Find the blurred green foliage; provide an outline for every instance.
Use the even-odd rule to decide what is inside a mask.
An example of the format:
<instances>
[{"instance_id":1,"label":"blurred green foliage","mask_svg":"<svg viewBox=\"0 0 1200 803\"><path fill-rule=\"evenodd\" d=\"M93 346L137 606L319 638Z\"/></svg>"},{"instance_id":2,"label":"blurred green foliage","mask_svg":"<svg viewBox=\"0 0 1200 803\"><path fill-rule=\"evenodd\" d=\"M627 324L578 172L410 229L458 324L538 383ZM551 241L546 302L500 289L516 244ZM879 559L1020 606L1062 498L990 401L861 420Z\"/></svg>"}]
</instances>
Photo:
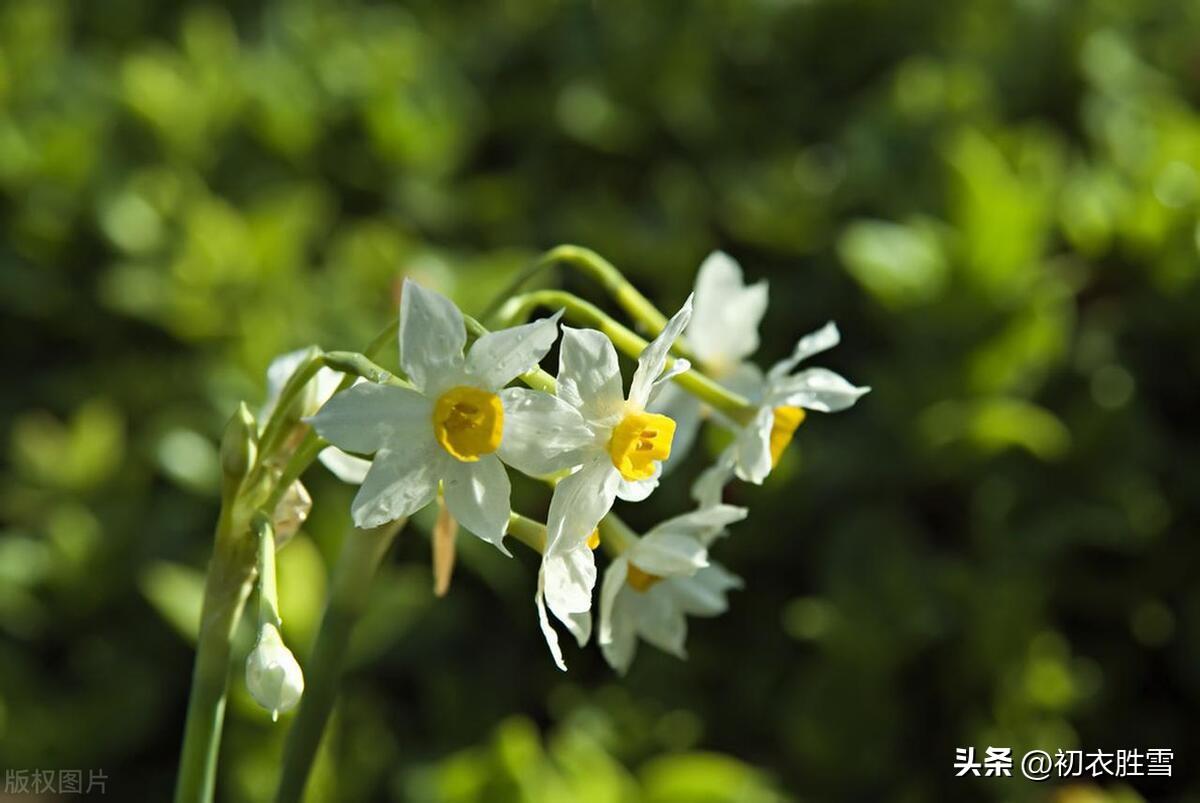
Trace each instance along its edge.
<instances>
[{"instance_id":1,"label":"blurred green foliage","mask_svg":"<svg viewBox=\"0 0 1200 803\"><path fill-rule=\"evenodd\" d=\"M1200 547L1197 542L1200 186L1200 5L1172 0L775 0L676 2L339 3L10 0L0 6L0 304L8 379L0 403L0 766L106 769L118 799L165 799L172 782L190 670L190 642L215 507L220 426L241 399L258 402L270 357L307 343L358 349L391 316L402 271L446 291L472 311L542 247L577 241L610 257L667 310L682 299L704 254L722 246L772 285L762 359L783 355L796 336L836 317L846 342L827 362L875 391L846 416L812 417L766 487L730 490L753 514L717 556L748 581L725 618L694 623L687 665L647 649L620 683L592 651L568 654L569 676L554 671L534 622L532 556L509 562L467 541L451 597L433 604L424 521L400 538L355 645L347 690L313 780L314 800L588 801L929 800L1051 800L1064 803L1200 799L1194 764L1200 676ZM1039 787L1016 780L954 780L954 747L1175 748L1174 779ZM352 490L313 470L313 519L279 558L286 636L298 646L311 639ZM235 672L220 799L263 801L272 789L283 730L253 705ZM640 527L685 509L683 479L627 514ZM545 497L525 488L517 503L536 515Z\"/></svg>"}]
</instances>

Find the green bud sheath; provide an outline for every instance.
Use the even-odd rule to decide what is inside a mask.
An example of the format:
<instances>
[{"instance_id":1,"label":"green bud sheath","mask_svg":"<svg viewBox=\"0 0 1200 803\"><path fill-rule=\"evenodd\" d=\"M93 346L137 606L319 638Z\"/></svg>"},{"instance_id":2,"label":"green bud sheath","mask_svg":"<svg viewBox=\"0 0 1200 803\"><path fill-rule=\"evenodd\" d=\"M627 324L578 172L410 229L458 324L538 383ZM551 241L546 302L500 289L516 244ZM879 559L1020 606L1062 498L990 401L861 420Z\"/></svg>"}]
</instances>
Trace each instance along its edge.
<instances>
[{"instance_id":1,"label":"green bud sheath","mask_svg":"<svg viewBox=\"0 0 1200 803\"><path fill-rule=\"evenodd\" d=\"M257 450L257 423L246 404L242 402L229 421L222 436L220 455L222 472L226 481L236 483L246 476L255 462Z\"/></svg>"}]
</instances>

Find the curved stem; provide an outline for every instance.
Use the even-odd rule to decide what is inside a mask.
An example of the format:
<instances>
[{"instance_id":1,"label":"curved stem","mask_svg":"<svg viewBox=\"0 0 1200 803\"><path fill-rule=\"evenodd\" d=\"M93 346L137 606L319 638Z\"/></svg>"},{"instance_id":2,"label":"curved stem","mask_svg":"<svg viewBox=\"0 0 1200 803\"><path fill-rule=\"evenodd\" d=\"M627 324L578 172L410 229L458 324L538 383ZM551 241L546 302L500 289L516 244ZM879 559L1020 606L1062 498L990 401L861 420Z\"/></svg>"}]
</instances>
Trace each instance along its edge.
<instances>
[{"instance_id":1,"label":"curved stem","mask_svg":"<svg viewBox=\"0 0 1200 803\"><path fill-rule=\"evenodd\" d=\"M294 422L295 418L293 407L296 400L304 391L323 364L321 351L313 346L305 356L304 360L292 374L281 391L275 407L259 438L258 460L260 464L271 456L286 438L288 433L288 424Z\"/></svg>"},{"instance_id":2,"label":"curved stem","mask_svg":"<svg viewBox=\"0 0 1200 803\"><path fill-rule=\"evenodd\" d=\"M636 359L648 345L647 341L592 304L570 293L557 290L543 290L512 297L501 310L500 315L507 322L526 320L537 308L564 309L566 317L574 322L595 327L608 336L618 350ZM672 380L689 392L741 423L748 423L753 417L755 410L748 400L717 383L696 369L691 369L676 376Z\"/></svg>"},{"instance_id":3,"label":"curved stem","mask_svg":"<svg viewBox=\"0 0 1200 803\"><path fill-rule=\"evenodd\" d=\"M332 584L317 635L305 666L306 684L305 692L285 744L280 782L275 798L278 803L291 803L302 799L307 780L326 725L333 708L352 631L365 609L371 584L383 556L406 520L401 519L374 529L362 530L353 527L346 537L334 571Z\"/></svg>"},{"instance_id":4,"label":"curved stem","mask_svg":"<svg viewBox=\"0 0 1200 803\"><path fill-rule=\"evenodd\" d=\"M653 335L661 331L666 326L667 317L660 311L626 279L622 273L606 259L593 250L576 245L564 244L555 247L541 255L535 263L519 274L489 306L480 317L487 321L497 312L508 297L515 295L520 288L539 272L558 265L573 268L596 280L624 311Z\"/></svg>"}]
</instances>

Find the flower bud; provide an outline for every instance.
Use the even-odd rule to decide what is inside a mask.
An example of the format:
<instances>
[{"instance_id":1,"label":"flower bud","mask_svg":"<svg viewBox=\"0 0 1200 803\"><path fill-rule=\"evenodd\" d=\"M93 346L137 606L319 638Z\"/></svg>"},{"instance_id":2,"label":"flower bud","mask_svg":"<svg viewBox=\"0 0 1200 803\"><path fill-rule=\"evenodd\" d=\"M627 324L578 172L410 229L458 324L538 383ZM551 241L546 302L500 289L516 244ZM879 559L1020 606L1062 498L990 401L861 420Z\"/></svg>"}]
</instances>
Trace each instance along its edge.
<instances>
[{"instance_id":1,"label":"flower bud","mask_svg":"<svg viewBox=\"0 0 1200 803\"><path fill-rule=\"evenodd\" d=\"M246 683L251 694L258 703L272 713L272 719L276 721L279 713L291 710L300 700L304 687L303 673L293 654L284 644L276 626L268 623L262 626L256 645L248 657L246 668Z\"/></svg>"},{"instance_id":2,"label":"flower bud","mask_svg":"<svg viewBox=\"0 0 1200 803\"><path fill-rule=\"evenodd\" d=\"M220 453L222 472L227 481L239 481L248 473L256 458L257 446L257 423L246 404L242 402L227 424L222 437Z\"/></svg>"}]
</instances>

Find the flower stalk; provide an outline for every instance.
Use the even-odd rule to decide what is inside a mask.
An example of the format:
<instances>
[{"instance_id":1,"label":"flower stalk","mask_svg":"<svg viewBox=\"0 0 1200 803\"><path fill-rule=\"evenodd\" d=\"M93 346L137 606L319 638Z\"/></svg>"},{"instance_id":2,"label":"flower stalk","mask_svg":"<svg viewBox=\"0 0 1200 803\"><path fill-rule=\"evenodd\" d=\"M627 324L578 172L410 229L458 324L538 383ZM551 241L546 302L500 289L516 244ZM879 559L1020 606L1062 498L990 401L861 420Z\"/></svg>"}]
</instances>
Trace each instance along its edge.
<instances>
[{"instance_id":1,"label":"flower stalk","mask_svg":"<svg viewBox=\"0 0 1200 803\"><path fill-rule=\"evenodd\" d=\"M370 530L351 528L346 537L336 564L324 612L311 652L306 663L307 687L286 740L279 786L275 798L276 803L292 803L301 800L321 738L335 703L345 657L353 629L366 607L370 588L380 562L406 520L400 519Z\"/></svg>"},{"instance_id":2,"label":"flower stalk","mask_svg":"<svg viewBox=\"0 0 1200 803\"><path fill-rule=\"evenodd\" d=\"M233 504L226 503L219 518L213 554L208 567L194 669L175 797L176 803L207 803L213 799L217 761L225 709L232 637L251 590L255 573L255 548L251 540L245 537L248 523Z\"/></svg>"},{"instance_id":3,"label":"flower stalk","mask_svg":"<svg viewBox=\"0 0 1200 803\"><path fill-rule=\"evenodd\" d=\"M496 314L507 299L515 295L529 280L542 271L559 265L575 269L597 281L622 310L652 335L658 333L666 326L667 317L652 303L610 262L593 250L575 245L565 244L554 247L540 256L535 263L518 275L480 317L486 322Z\"/></svg>"}]
</instances>

